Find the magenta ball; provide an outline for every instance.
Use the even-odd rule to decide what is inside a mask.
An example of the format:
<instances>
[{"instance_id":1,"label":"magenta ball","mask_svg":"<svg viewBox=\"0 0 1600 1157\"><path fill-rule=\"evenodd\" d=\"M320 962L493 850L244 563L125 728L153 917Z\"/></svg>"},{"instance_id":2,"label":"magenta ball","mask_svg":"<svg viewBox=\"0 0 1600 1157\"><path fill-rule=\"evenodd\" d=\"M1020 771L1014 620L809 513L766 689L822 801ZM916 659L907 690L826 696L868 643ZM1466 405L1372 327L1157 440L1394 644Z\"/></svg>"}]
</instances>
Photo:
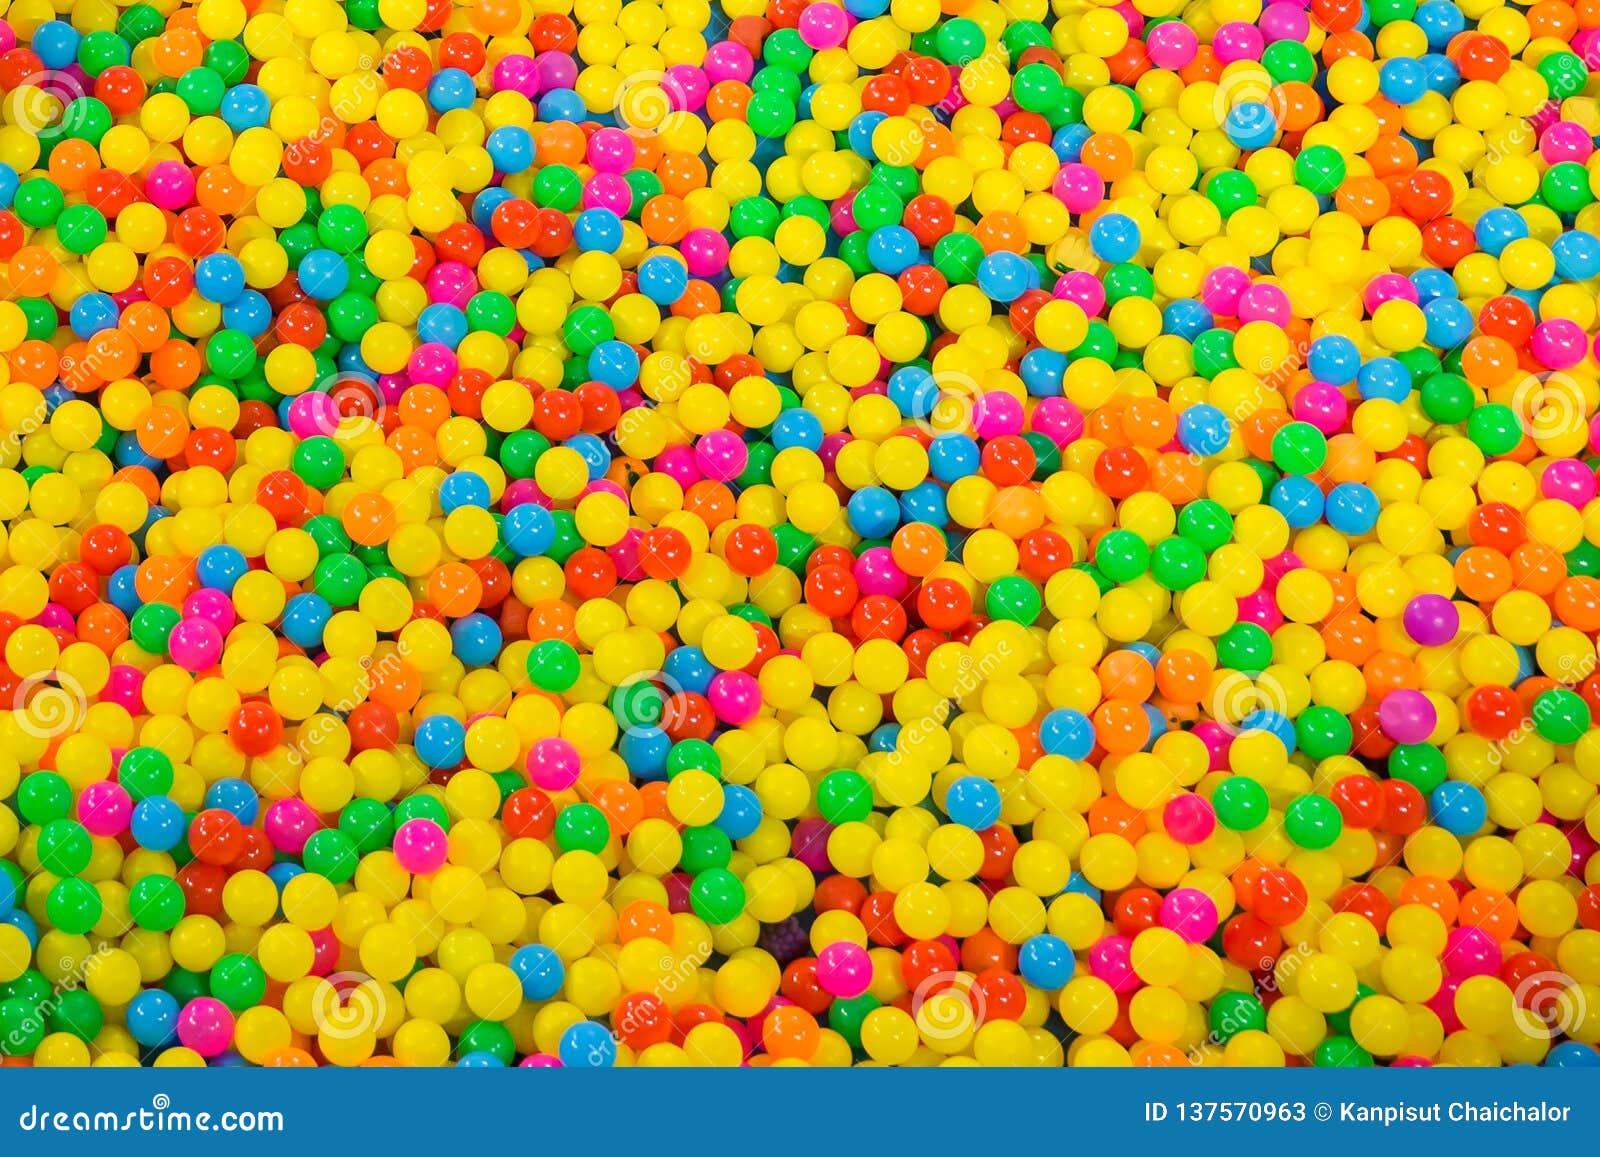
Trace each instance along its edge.
<instances>
[{"instance_id":1,"label":"magenta ball","mask_svg":"<svg viewBox=\"0 0 1600 1157\"><path fill-rule=\"evenodd\" d=\"M218 1056L226 1050L232 1039L235 1023L232 1012L222 1001L209 997L199 997L192 1000L180 1011L176 1025L178 1039L182 1045L207 1058Z\"/></svg>"},{"instance_id":2,"label":"magenta ball","mask_svg":"<svg viewBox=\"0 0 1600 1157\"><path fill-rule=\"evenodd\" d=\"M742 671L721 672L711 680L707 692L708 702L720 720L734 726L739 726L755 718L761 707L761 696L759 684L753 677Z\"/></svg>"},{"instance_id":3,"label":"magenta ball","mask_svg":"<svg viewBox=\"0 0 1600 1157\"><path fill-rule=\"evenodd\" d=\"M1426 593L1412 598L1403 611L1402 622L1407 633L1413 641L1425 646L1440 646L1448 643L1456 637L1460 623L1459 612L1451 600L1440 594Z\"/></svg>"},{"instance_id":4,"label":"magenta ball","mask_svg":"<svg viewBox=\"0 0 1600 1157\"><path fill-rule=\"evenodd\" d=\"M1464 979L1477 976L1498 976L1503 962L1503 955L1499 944L1480 927L1463 927L1449 930L1442 961L1449 976Z\"/></svg>"},{"instance_id":5,"label":"magenta ball","mask_svg":"<svg viewBox=\"0 0 1600 1157\"><path fill-rule=\"evenodd\" d=\"M827 945L818 955L816 968L819 985L835 997L848 998L858 996L865 992L871 983L873 972L870 956L864 948L852 942L842 941Z\"/></svg>"},{"instance_id":6,"label":"magenta ball","mask_svg":"<svg viewBox=\"0 0 1600 1157\"><path fill-rule=\"evenodd\" d=\"M269 840L276 850L297 855L302 852L308 839L322 827L315 812L304 801L297 799L285 799L270 805L266 810L263 826Z\"/></svg>"},{"instance_id":7,"label":"magenta ball","mask_svg":"<svg viewBox=\"0 0 1600 1157\"><path fill-rule=\"evenodd\" d=\"M1198 37L1194 30L1182 22L1174 20L1160 25L1150 31L1146 43L1147 53L1151 62L1155 67L1167 70L1181 69L1195 58L1199 45Z\"/></svg>"},{"instance_id":8,"label":"magenta ball","mask_svg":"<svg viewBox=\"0 0 1600 1157\"><path fill-rule=\"evenodd\" d=\"M1422 692L1408 689L1399 689L1390 692L1379 705L1379 723L1383 734L1397 743L1408 744L1422 743L1429 737L1437 724L1437 712L1431 701Z\"/></svg>"},{"instance_id":9,"label":"magenta ball","mask_svg":"<svg viewBox=\"0 0 1600 1157\"><path fill-rule=\"evenodd\" d=\"M176 210L188 205L193 197L196 186L195 177L188 167L177 161L163 161L152 167L145 181L145 191L151 202L161 209Z\"/></svg>"},{"instance_id":10,"label":"magenta ball","mask_svg":"<svg viewBox=\"0 0 1600 1157\"><path fill-rule=\"evenodd\" d=\"M1219 920L1216 905L1206 893L1194 888L1179 887L1165 896L1160 907L1160 918L1162 926L1176 933L1189 943L1203 943L1215 933Z\"/></svg>"},{"instance_id":11,"label":"magenta ball","mask_svg":"<svg viewBox=\"0 0 1600 1157\"><path fill-rule=\"evenodd\" d=\"M133 807L131 798L125 789L113 781L96 781L87 785L80 794L77 804L78 820L91 835L103 837L115 837L127 829Z\"/></svg>"},{"instance_id":12,"label":"magenta ball","mask_svg":"<svg viewBox=\"0 0 1600 1157\"><path fill-rule=\"evenodd\" d=\"M1581 509L1597 496L1597 477L1590 467L1575 459L1558 459L1549 463L1540 476L1541 491L1545 497L1560 500Z\"/></svg>"},{"instance_id":13,"label":"magenta ball","mask_svg":"<svg viewBox=\"0 0 1600 1157\"><path fill-rule=\"evenodd\" d=\"M1192 846L1202 843L1211 836L1216 827L1215 813L1208 801L1198 795L1186 794L1173 797L1164 807L1162 820L1166 833L1181 844Z\"/></svg>"},{"instance_id":14,"label":"magenta ball","mask_svg":"<svg viewBox=\"0 0 1600 1157\"><path fill-rule=\"evenodd\" d=\"M224 641L222 632L215 622L204 618L189 618L181 621L173 628L168 641L169 655L175 664L191 672L200 672L212 666L220 659Z\"/></svg>"},{"instance_id":15,"label":"magenta ball","mask_svg":"<svg viewBox=\"0 0 1600 1157\"><path fill-rule=\"evenodd\" d=\"M411 874L428 874L436 871L444 865L448 855L448 841L446 833L433 819L415 818L405 822L394 832L393 851L399 865Z\"/></svg>"},{"instance_id":16,"label":"magenta ball","mask_svg":"<svg viewBox=\"0 0 1600 1157\"><path fill-rule=\"evenodd\" d=\"M544 790L554 792L564 791L576 784L581 770L581 762L576 748L566 740L552 737L537 741L530 750L527 760L527 770L532 783Z\"/></svg>"},{"instance_id":17,"label":"magenta ball","mask_svg":"<svg viewBox=\"0 0 1600 1157\"><path fill-rule=\"evenodd\" d=\"M1132 966L1132 940L1124 935L1105 936L1089 949L1089 966L1092 975L1106 983L1114 992L1127 993L1135 991L1142 983Z\"/></svg>"}]
</instances>

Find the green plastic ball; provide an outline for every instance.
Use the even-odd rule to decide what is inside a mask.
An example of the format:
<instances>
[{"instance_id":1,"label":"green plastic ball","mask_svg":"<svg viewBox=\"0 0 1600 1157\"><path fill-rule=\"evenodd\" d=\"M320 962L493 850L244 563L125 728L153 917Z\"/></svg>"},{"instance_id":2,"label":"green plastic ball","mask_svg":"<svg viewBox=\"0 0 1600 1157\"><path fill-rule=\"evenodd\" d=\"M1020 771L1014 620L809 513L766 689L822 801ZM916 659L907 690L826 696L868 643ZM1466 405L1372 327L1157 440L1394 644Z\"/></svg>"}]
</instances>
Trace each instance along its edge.
<instances>
[{"instance_id":1,"label":"green plastic ball","mask_svg":"<svg viewBox=\"0 0 1600 1157\"><path fill-rule=\"evenodd\" d=\"M1265 822L1270 809L1269 798L1265 788L1257 781L1241 775L1233 775L1217 785L1211 801L1219 823L1227 829L1240 832L1253 830Z\"/></svg>"},{"instance_id":2,"label":"green plastic ball","mask_svg":"<svg viewBox=\"0 0 1600 1157\"><path fill-rule=\"evenodd\" d=\"M535 645L529 653L526 664L528 676L535 686L547 692L560 693L568 690L575 685L581 672L579 657L575 649L563 640L547 639Z\"/></svg>"},{"instance_id":3,"label":"green plastic ball","mask_svg":"<svg viewBox=\"0 0 1600 1157\"><path fill-rule=\"evenodd\" d=\"M872 794L870 785L864 776L852 770L838 770L828 774L817 783L816 802L818 810L826 821L835 825L866 820L872 812Z\"/></svg>"},{"instance_id":4,"label":"green plastic ball","mask_svg":"<svg viewBox=\"0 0 1600 1157\"><path fill-rule=\"evenodd\" d=\"M693 912L707 923L720 926L730 923L742 914L746 900L745 889L738 877L726 869L711 869L697 875L690 886L690 899Z\"/></svg>"}]
</instances>

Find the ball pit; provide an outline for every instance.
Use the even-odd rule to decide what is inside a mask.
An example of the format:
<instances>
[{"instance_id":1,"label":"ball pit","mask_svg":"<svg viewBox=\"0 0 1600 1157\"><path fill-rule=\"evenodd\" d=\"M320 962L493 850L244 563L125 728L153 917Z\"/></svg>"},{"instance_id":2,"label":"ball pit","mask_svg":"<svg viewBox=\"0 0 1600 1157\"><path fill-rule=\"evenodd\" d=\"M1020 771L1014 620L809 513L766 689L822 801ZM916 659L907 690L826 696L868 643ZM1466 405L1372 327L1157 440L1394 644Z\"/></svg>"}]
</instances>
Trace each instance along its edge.
<instances>
[{"instance_id":1,"label":"ball pit","mask_svg":"<svg viewBox=\"0 0 1600 1157\"><path fill-rule=\"evenodd\" d=\"M12 0L0 27L0 649L0 1062L7 1066L1224 1065L1600 1065L1600 483L1600 105L1598 0L1004 0L162 0L157 4Z\"/></svg>"}]
</instances>

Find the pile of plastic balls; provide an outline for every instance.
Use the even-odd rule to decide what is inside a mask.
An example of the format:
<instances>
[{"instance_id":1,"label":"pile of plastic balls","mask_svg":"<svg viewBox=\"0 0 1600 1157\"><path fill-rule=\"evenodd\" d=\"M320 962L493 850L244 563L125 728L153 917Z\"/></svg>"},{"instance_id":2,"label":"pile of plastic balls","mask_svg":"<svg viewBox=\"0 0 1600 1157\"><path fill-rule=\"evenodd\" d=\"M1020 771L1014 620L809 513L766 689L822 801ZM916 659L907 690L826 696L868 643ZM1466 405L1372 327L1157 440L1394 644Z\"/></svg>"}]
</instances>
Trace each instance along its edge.
<instances>
[{"instance_id":1,"label":"pile of plastic balls","mask_svg":"<svg viewBox=\"0 0 1600 1157\"><path fill-rule=\"evenodd\" d=\"M4 1065L609 1067L615 1065L1600 1065L1600 456L1599 0L447 0L10 0L0 21L0 1006Z\"/></svg>"}]
</instances>

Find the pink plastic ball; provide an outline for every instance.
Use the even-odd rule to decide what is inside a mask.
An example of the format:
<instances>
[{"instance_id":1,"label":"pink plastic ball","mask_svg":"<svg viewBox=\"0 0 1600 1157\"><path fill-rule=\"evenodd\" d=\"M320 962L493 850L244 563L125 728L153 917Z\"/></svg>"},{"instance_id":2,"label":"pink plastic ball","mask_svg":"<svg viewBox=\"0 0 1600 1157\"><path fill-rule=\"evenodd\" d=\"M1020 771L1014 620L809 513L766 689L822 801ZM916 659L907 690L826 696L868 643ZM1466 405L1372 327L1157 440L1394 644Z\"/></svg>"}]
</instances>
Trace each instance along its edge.
<instances>
[{"instance_id":1,"label":"pink plastic ball","mask_svg":"<svg viewBox=\"0 0 1600 1157\"><path fill-rule=\"evenodd\" d=\"M557 792L566 790L577 783L581 770L581 761L576 748L566 740L553 737L539 740L532 746L527 759L527 770L532 784L546 791Z\"/></svg>"},{"instance_id":2,"label":"pink plastic ball","mask_svg":"<svg viewBox=\"0 0 1600 1157\"><path fill-rule=\"evenodd\" d=\"M1182 68L1195 59L1199 45L1198 37L1193 29L1180 21L1168 21L1151 30L1146 41L1147 53L1152 64L1157 68L1174 71Z\"/></svg>"},{"instance_id":3,"label":"pink plastic ball","mask_svg":"<svg viewBox=\"0 0 1600 1157\"><path fill-rule=\"evenodd\" d=\"M331 395L320 391L311 391L294 397L288 408L288 421L291 432L302 439L320 435L328 437L337 431L340 419L337 405Z\"/></svg>"},{"instance_id":4,"label":"pink plastic ball","mask_svg":"<svg viewBox=\"0 0 1600 1157\"><path fill-rule=\"evenodd\" d=\"M871 960L867 950L852 942L841 941L826 945L818 955L816 968L818 981L823 989L837 997L848 999L863 994L871 983L873 971Z\"/></svg>"},{"instance_id":5,"label":"pink plastic ball","mask_svg":"<svg viewBox=\"0 0 1600 1157\"><path fill-rule=\"evenodd\" d=\"M1181 844L1192 846L1202 843L1211 836L1216 827L1215 813L1208 801L1198 795L1187 794L1174 797L1164 806L1162 820L1166 833Z\"/></svg>"},{"instance_id":6,"label":"pink plastic ball","mask_svg":"<svg viewBox=\"0 0 1600 1157\"><path fill-rule=\"evenodd\" d=\"M1264 321L1281 326L1290 319L1290 302L1283 290L1274 285L1258 283L1241 293L1238 302L1238 315L1243 322Z\"/></svg>"},{"instance_id":7,"label":"pink plastic ball","mask_svg":"<svg viewBox=\"0 0 1600 1157\"><path fill-rule=\"evenodd\" d=\"M1503 962L1501 946L1487 933L1478 927L1462 927L1450 930L1443 955L1441 959L1449 975L1463 979L1478 976L1498 976Z\"/></svg>"},{"instance_id":8,"label":"pink plastic ball","mask_svg":"<svg viewBox=\"0 0 1600 1157\"><path fill-rule=\"evenodd\" d=\"M892 550L886 547L873 547L861 553L852 569L852 573L863 595L885 595L897 599L909 591L910 579L894 562Z\"/></svg>"},{"instance_id":9,"label":"pink plastic ball","mask_svg":"<svg viewBox=\"0 0 1600 1157\"><path fill-rule=\"evenodd\" d=\"M1379 705L1379 724L1383 734L1397 743L1408 744L1423 743L1431 735L1438 722L1437 711L1432 702L1422 692L1408 689L1397 689L1389 693Z\"/></svg>"},{"instance_id":10,"label":"pink plastic ball","mask_svg":"<svg viewBox=\"0 0 1600 1157\"><path fill-rule=\"evenodd\" d=\"M129 665L116 665L111 668L106 685L99 694L102 701L116 703L135 715L143 713L145 709L142 693L145 672Z\"/></svg>"},{"instance_id":11,"label":"pink plastic ball","mask_svg":"<svg viewBox=\"0 0 1600 1157\"><path fill-rule=\"evenodd\" d=\"M309 837L322 827L317 816L310 806L300 799L288 799L275 802L267 808L263 822L265 832L276 850L296 855L301 854Z\"/></svg>"},{"instance_id":12,"label":"pink plastic ball","mask_svg":"<svg viewBox=\"0 0 1600 1157\"><path fill-rule=\"evenodd\" d=\"M703 435L696 444L694 451L696 465L706 478L720 482L728 482L738 477L748 465L748 447L742 438L729 430L712 430Z\"/></svg>"},{"instance_id":13,"label":"pink plastic ball","mask_svg":"<svg viewBox=\"0 0 1600 1157\"><path fill-rule=\"evenodd\" d=\"M174 663L191 672L200 672L212 666L220 659L224 641L222 632L214 622L203 618L189 618L181 621L174 627L169 637L168 645L169 655Z\"/></svg>"},{"instance_id":14,"label":"pink plastic ball","mask_svg":"<svg viewBox=\"0 0 1600 1157\"><path fill-rule=\"evenodd\" d=\"M1237 316L1239 300L1251 284L1249 276L1244 270L1229 266L1221 266L1206 274L1201 285L1201 298L1204 305L1215 315L1226 317Z\"/></svg>"},{"instance_id":15,"label":"pink plastic ball","mask_svg":"<svg viewBox=\"0 0 1600 1157\"><path fill-rule=\"evenodd\" d=\"M435 872L445 864L448 854L448 839L446 833L434 820L426 818L414 818L403 823L396 829L393 841L393 852L400 866L412 874L423 875Z\"/></svg>"},{"instance_id":16,"label":"pink plastic ball","mask_svg":"<svg viewBox=\"0 0 1600 1157\"><path fill-rule=\"evenodd\" d=\"M1098 172L1086 164L1072 162L1060 167L1053 182L1053 193L1070 213L1085 213L1099 205L1104 198L1105 188L1104 180Z\"/></svg>"},{"instance_id":17,"label":"pink plastic ball","mask_svg":"<svg viewBox=\"0 0 1600 1157\"><path fill-rule=\"evenodd\" d=\"M1103 981L1117 993L1133 992L1143 984L1132 966L1132 940L1126 936L1115 935L1102 938L1091 947L1088 954L1090 971L1097 978Z\"/></svg>"},{"instance_id":18,"label":"pink plastic ball","mask_svg":"<svg viewBox=\"0 0 1600 1157\"><path fill-rule=\"evenodd\" d=\"M833 48L843 44L849 32L849 18L843 9L833 4L821 3L811 3L801 12L798 23L798 30L803 41L813 49Z\"/></svg>"},{"instance_id":19,"label":"pink plastic ball","mask_svg":"<svg viewBox=\"0 0 1600 1157\"><path fill-rule=\"evenodd\" d=\"M1581 362L1587 354L1587 339L1582 328L1568 318L1553 318L1535 326L1529 342L1529 350L1545 366L1552 369L1569 369Z\"/></svg>"},{"instance_id":20,"label":"pink plastic ball","mask_svg":"<svg viewBox=\"0 0 1600 1157\"><path fill-rule=\"evenodd\" d=\"M1219 920L1216 905L1207 894L1195 888L1177 888L1163 898L1160 910L1161 925L1191 943L1203 943L1215 933Z\"/></svg>"},{"instance_id":21,"label":"pink plastic ball","mask_svg":"<svg viewBox=\"0 0 1600 1157\"><path fill-rule=\"evenodd\" d=\"M1054 289L1054 297L1074 302L1090 317L1098 317L1106 307L1105 288L1100 278L1078 269L1063 275Z\"/></svg>"},{"instance_id":22,"label":"pink plastic ball","mask_svg":"<svg viewBox=\"0 0 1600 1157\"><path fill-rule=\"evenodd\" d=\"M1226 64L1244 60L1259 60L1265 45L1262 33L1252 24L1242 21L1231 21L1220 26L1213 35L1213 50L1221 63Z\"/></svg>"},{"instance_id":23,"label":"pink plastic ball","mask_svg":"<svg viewBox=\"0 0 1600 1157\"><path fill-rule=\"evenodd\" d=\"M707 228L691 230L679 245L689 272L694 277L708 277L726 268L729 254L728 242L719 231Z\"/></svg>"},{"instance_id":24,"label":"pink plastic ball","mask_svg":"<svg viewBox=\"0 0 1600 1157\"><path fill-rule=\"evenodd\" d=\"M97 781L86 785L77 802L77 819L92 836L115 837L127 829L130 821L133 804L130 795L118 784L111 781Z\"/></svg>"},{"instance_id":25,"label":"pink plastic ball","mask_svg":"<svg viewBox=\"0 0 1600 1157\"><path fill-rule=\"evenodd\" d=\"M1597 480L1594 471L1576 459L1558 459L1551 462L1540 476L1541 491L1545 497L1561 500L1581 509L1597 496Z\"/></svg>"},{"instance_id":26,"label":"pink plastic ball","mask_svg":"<svg viewBox=\"0 0 1600 1157\"><path fill-rule=\"evenodd\" d=\"M209 997L197 997L189 1002L179 1013L176 1028L179 1043L204 1057L215 1057L225 1051L232 1039L235 1023L233 1014L222 1001Z\"/></svg>"},{"instance_id":27,"label":"pink plastic ball","mask_svg":"<svg viewBox=\"0 0 1600 1157\"><path fill-rule=\"evenodd\" d=\"M759 685L753 677L742 671L726 671L713 677L707 689L708 702L719 719L732 726L739 726L752 720L760 713L761 695Z\"/></svg>"},{"instance_id":28,"label":"pink plastic ball","mask_svg":"<svg viewBox=\"0 0 1600 1157\"><path fill-rule=\"evenodd\" d=\"M1043 434L1059 447L1068 445L1082 437L1086 421L1081 410L1075 403L1063 397L1047 397L1039 401L1030 420L1033 431Z\"/></svg>"},{"instance_id":29,"label":"pink plastic ball","mask_svg":"<svg viewBox=\"0 0 1600 1157\"><path fill-rule=\"evenodd\" d=\"M145 191L151 202L161 209L178 210L189 204L193 197L196 185L194 176L188 167L177 161L163 161L152 167L145 183Z\"/></svg>"}]
</instances>

